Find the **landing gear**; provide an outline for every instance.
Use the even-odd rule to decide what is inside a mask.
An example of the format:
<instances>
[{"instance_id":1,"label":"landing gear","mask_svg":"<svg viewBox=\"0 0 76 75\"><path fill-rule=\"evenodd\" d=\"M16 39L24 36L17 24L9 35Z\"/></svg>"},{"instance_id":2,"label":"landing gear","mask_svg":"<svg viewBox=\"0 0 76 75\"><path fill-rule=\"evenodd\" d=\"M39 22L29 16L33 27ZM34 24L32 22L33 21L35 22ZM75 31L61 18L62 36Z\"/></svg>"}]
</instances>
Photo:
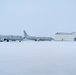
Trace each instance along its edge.
<instances>
[{"instance_id":1,"label":"landing gear","mask_svg":"<svg viewBox=\"0 0 76 75\"><path fill-rule=\"evenodd\" d=\"M37 41L36 38L35 41Z\"/></svg>"},{"instance_id":2,"label":"landing gear","mask_svg":"<svg viewBox=\"0 0 76 75\"><path fill-rule=\"evenodd\" d=\"M9 42L9 40L6 41Z\"/></svg>"},{"instance_id":3,"label":"landing gear","mask_svg":"<svg viewBox=\"0 0 76 75\"><path fill-rule=\"evenodd\" d=\"M18 41L21 42L21 40Z\"/></svg>"},{"instance_id":4,"label":"landing gear","mask_svg":"<svg viewBox=\"0 0 76 75\"><path fill-rule=\"evenodd\" d=\"M0 42L3 42L2 39Z\"/></svg>"}]
</instances>

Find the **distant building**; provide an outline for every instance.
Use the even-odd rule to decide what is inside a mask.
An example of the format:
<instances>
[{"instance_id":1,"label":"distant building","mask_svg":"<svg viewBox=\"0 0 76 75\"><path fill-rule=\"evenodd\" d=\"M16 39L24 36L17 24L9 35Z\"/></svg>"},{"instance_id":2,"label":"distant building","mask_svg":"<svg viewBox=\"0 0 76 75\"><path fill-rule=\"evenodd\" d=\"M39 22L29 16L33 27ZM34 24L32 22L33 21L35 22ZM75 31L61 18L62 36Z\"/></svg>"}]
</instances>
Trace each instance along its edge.
<instances>
[{"instance_id":1,"label":"distant building","mask_svg":"<svg viewBox=\"0 0 76 75\"><path fill-rule=\"evenodd\" d=\"M59 33L59 32L55 34L55 40L58 41L76 41L76 32L70 33Z\"/></svg>"}]
</instances>

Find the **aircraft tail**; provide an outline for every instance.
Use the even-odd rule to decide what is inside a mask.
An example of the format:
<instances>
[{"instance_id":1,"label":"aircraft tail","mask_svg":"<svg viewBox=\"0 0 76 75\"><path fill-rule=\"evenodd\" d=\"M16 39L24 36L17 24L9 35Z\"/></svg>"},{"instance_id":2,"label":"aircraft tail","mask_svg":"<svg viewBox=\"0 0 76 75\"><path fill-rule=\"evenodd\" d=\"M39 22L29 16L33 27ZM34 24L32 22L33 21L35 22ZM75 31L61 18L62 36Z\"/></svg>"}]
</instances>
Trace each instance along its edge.
<instances>
[{"instance_id":1,"label":"aircraft tail","mask_svg":"<svg viewBox=\"0 0 76 75\"><path fill-rule=\"evenodd\" d=\"M28 35L25 30L23 30L24 34L24 36L25 38L29 36Z\"/></svg>"}]
</instances>

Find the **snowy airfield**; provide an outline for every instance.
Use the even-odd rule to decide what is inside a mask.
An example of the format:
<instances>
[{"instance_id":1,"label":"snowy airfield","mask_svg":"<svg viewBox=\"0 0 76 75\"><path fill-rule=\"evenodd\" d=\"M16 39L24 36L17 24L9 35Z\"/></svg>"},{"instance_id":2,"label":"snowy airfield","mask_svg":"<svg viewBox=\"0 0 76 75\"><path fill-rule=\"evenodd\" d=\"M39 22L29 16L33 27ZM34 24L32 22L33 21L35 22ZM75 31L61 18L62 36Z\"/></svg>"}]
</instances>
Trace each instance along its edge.
<instances>
[{"instance_id":1,"label":"snowy airfield","mask_svg":"<svg viewBox=\"0 0 76 75\"><path fill-rule=\"evenodd\" d=\"M0 45L0 75L76 75L76 42L57 42L53 41L47 42L42 42L26 41L22 41L24 42L19 43L21 42L1 42Z\"/></svg>"}]
</instances>

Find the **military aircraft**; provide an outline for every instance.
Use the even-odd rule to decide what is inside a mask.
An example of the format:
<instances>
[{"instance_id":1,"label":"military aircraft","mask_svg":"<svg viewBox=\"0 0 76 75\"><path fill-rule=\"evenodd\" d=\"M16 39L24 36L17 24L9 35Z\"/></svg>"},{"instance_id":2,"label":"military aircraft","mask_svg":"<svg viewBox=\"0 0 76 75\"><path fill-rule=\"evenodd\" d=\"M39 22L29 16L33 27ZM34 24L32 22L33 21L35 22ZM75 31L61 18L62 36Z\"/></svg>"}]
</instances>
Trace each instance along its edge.
<instances>
[{"instance_id":1,"label":"military aircraft","mask_svg":"<svg viewBox=\"0 0 76 75\"><path fill-rule=\"evenodd\" d=\"M3 36L5 35L0 35L0 42L7 41L7 42L12 41L17 41L18 40L20 42L25 39L25 35L23 38L23 36L15 35L7 35Z\"/></svg>"},{"instance_id":2,"label":"military aircraft","mask_svg":"<svg viewBox=\"0 0 76 75\"><path fill-rule=\"evenodd\" d=\"M51 37L41 37L29 36L25 31L24 29L24 34L25 38L29 40L40 41L50 41L54 39Z\"/></svg>"}]
</instances>

